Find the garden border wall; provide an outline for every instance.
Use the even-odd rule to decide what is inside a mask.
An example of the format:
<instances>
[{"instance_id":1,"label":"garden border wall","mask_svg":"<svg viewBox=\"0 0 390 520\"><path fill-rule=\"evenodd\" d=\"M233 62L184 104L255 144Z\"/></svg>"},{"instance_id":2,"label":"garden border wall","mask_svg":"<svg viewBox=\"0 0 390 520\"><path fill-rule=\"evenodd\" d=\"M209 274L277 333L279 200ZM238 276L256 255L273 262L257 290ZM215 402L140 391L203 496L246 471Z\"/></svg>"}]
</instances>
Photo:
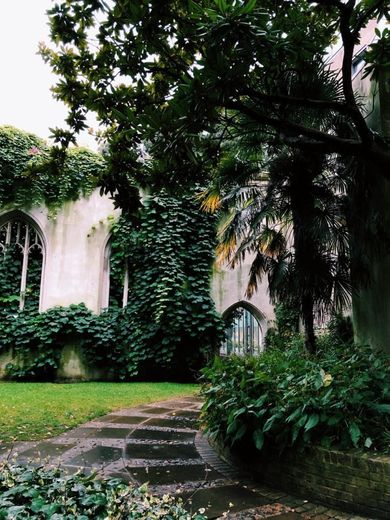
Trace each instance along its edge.
<instances>
[{"instance_id":1,"label":"garden border wall","mask_svg":"<svg viewBox=\"0 0 390 520\"><path fill-rule=\"evenodd\" d=\"M390 456L359 452L344 452L317 447L313 447L303 452L286 451L280 456L276 453L262 453L254 454L249 461L245 462L232 452L216 443L212 443L222 457L250 472L255 479L263 483L290 493L294 493L310 500L315 500L346 511L366 515L376 519L390 519Z\"/></svg>"}]
</instances>

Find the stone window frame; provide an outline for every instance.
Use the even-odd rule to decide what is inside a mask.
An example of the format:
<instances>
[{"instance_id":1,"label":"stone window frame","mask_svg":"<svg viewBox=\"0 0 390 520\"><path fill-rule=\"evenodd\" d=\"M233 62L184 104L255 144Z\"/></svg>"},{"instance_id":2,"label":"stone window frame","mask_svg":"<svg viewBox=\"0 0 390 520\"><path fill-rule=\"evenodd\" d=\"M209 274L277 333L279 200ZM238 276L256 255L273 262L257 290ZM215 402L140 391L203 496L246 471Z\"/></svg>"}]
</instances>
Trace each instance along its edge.
<instances>
[{"instance_id":1,"label":"stone window frame","mask_svg":"<svg viewBox=\"0 0 390 520\"><path fill-rule=\"evenodd\" d=\"M99 312L109 308L110 286L110 268L111 248L112 234L110 233L106 238L103 244L101 264L101 276L99 300ZM122 301L122 308L126 307L128 302L129 282L129 275L128 266L126 263Z\"/></svg>"},{"instance_id":2,"label":"stone window frame","mask_svg":"<svg viewBox=\"0 0 390 520\"><path fill-rule=\"evenodd\" d=\"M40 225L33 217L24 211L17 209L12 210L5 210L0 213L0 228L14 221L21 221L32 228L33 228L39 238L42 257L41 278L40 283L39 302L38 311L42 313L42 305L44 289L47 248L47 241ZM23 260L21 278L19 310L23 310L25 305L25 290L27 282L28 268L28 262L29 250L31 247L27 241L22 248L23 254Z\"/></svg>"},{"instance_id":3,"label":"stone window frame","mask_svg":"<svg viewBox=\"0 0 390 520\"><path fill-rule=\"evenodd\" d=\"M226 321L235 310L242 308L246 311L250 313L257 322L261 334L259 348L257 352L253 353L253 355L258 355L262 353L265 348L264 344L265 340L265 336L267 328L267 322L266 318L262 312L256 307L252 304L244 300L235 303L227 308L222 314L222 318ZM220 355L224 356L228 355L226 345L228 340L225 340L221 347L220 351ZM238 353L238 355L247 355L244 353Z\"/></svg>"}]
</instances>

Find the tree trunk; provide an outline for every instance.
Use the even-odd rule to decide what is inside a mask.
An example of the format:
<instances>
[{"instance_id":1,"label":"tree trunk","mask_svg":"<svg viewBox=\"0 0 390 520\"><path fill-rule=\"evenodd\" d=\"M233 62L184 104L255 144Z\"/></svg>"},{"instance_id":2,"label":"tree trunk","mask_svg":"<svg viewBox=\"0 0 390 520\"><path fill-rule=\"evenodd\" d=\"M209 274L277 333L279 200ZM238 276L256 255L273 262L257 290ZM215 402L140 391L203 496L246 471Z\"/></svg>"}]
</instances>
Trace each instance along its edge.
<instances>
[{"instance_id":1,"label":"tree trunk","mask_svg":"<svg viewBox=\"0 0 390 520\"><path fill-rule=\"evenodd\" d=\"M355 289L352 300L353 319L355 340L358 344L369 345L375 350L390 353L390 246L387 242L390 238L390 182L384 178L377 181L375 188L366 200L367 206L373 208L380 219L383 226L387 231L388 236L384 238L376 237L380 244L382 250L376 251L367 243L375 237L365 237L363 232L355 234L355 240L360 238L361 242L366 245L365 255L368 261L368 281L362 286L358 277L352 268L352 283ZM362 251L358 248L359 253Z\"/></svg>"},{"instance_id":2,"label":"tree trunk","mask_svg":"<svg viewBox=\"0 0 390 520\"><path fill-rule=\"evenodd\" d=\"M313 276L317 255L317 248L313 238L312 230L315 211L315 202L313 188L314 176L318 170L316 167L317 157L313 158L306 156L296 163L296 170L292 172L291 183L291 198L294 242L296 274L299 286L298 291L301 309L301 316L304 327L305 339L305 347L308 352L312 354L316 354L316 341L314 329L314 313L313 292L315 289L312 285Z\"/></svg>"},{"instance_id":3,"label":"tree trunk","mask_svg":"<svg viewBox=\"0 0 390 520\"><path fill-rule=\"evenodd\" d=\"M305 297L302 302L302 316L304 328L305 340L305 347L307 351L311 354L315 355L317 351L316 341L314 329L314 307L312 298L308 297Z\"/></svg>"}]
</instances>

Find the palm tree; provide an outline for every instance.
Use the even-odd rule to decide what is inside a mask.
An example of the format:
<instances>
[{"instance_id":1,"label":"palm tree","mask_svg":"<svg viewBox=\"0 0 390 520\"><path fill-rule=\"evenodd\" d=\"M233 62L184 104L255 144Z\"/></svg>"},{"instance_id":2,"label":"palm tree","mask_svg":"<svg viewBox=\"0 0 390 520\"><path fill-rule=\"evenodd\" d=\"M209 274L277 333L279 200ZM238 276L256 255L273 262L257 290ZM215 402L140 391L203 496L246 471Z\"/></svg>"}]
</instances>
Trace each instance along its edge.
<instances>
[{"instance_id":1,"label":"palm tree","mask_svg":"<svg viewBox=\"0 0 390 520\"><path fill-rule=\"evenodd\" d=\"M315 318L322 319L333 311L345 308L349 303L351 291L349 263L349 243L345 217L346 195L346 184L335 174L331 158L319 154L311 155L283 150L268 162L268 172L259 175L259 162L252 157L240 158L230 150L221 162L221 166L214 184L203 196L203 208L210 210L220 209L222 214L218 236L219 240L218 253L219 260L229 263L232 268L249 254L253 255L246 296L252 296L263 276L267 273L270 297L273 303L283 302L298 310L304 326L306 349L312 353L316 353Z\"/></svg>"}]
</instances>

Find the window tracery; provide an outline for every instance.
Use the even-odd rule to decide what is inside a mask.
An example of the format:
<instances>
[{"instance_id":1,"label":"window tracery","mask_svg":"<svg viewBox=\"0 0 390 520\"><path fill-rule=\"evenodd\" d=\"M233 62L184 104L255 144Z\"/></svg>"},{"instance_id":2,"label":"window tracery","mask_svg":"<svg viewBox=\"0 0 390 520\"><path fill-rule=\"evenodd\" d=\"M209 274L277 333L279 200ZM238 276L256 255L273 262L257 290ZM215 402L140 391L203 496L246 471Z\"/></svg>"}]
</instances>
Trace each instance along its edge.
<instances>
[{"instance_id":1,"label":"window tracery","mask_svg":"<svg viewBox=\"0 0 390 520\"><path fill-rule=\"evenodd\" d=\"M248 308L238 304L233 310L229 312L225 318L228 324L226 339L222 345L220 351L221 355L228 355L232 354L241 355L259 355L263 350L263 331L259 320Z\"/></svg>"},{"instance_id":2,"label":"window tracery","mask_svg":"<svg viewBox=\"0 0 390 520\"><path fill-rule=\"evenodd\" d=\"M42 239L37 229L28 221L18 216L10 218L0 226L0 302L2 307L10 311L28 309L37 309L39 305L44 249Z\"/></svg>"}]
</instances>

